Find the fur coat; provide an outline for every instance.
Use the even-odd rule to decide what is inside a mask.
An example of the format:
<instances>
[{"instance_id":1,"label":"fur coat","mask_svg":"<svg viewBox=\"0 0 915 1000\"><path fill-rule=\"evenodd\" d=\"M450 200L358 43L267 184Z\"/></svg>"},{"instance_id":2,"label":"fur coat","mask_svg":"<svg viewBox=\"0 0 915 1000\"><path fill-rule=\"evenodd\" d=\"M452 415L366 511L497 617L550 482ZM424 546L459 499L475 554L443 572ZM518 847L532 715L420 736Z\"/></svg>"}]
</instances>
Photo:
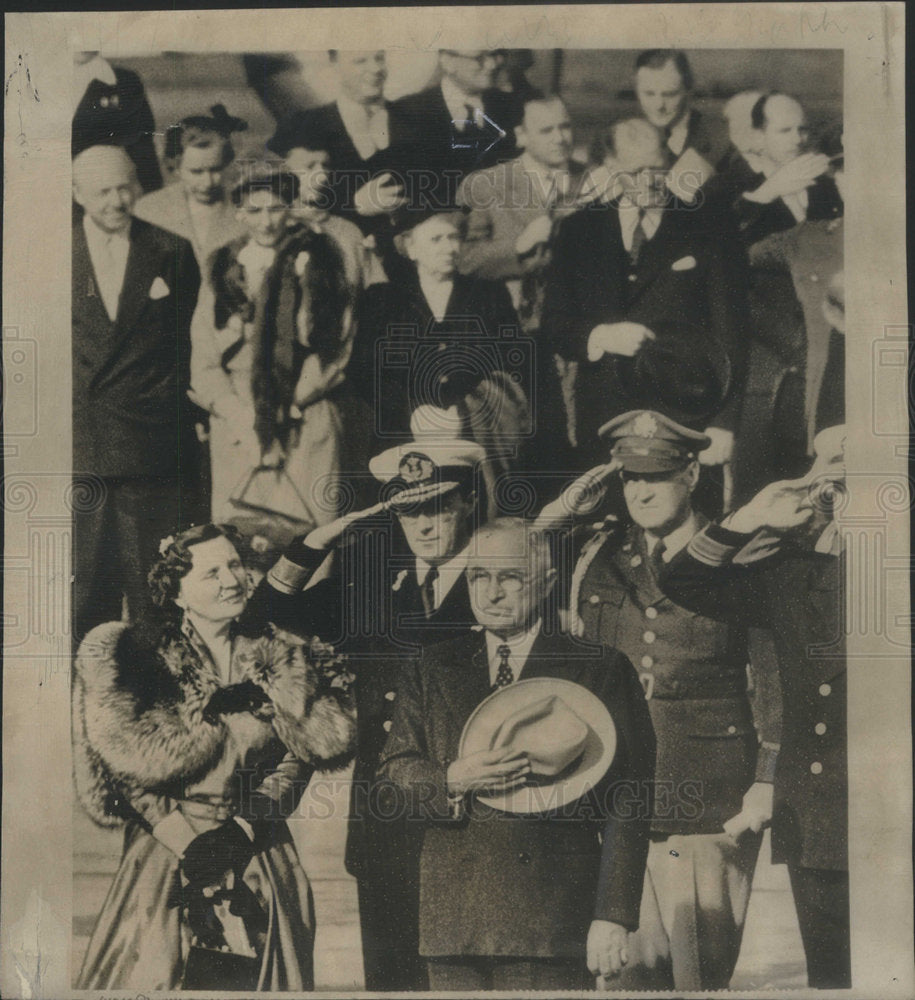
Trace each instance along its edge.
<instances>
[{"instance_id":1,"label":"fur coat","mask_svg":"<svg viewBox=\"0 0 915 1000\"><path fill-rule=\"evenodd\" d=\"M219 716L213 724L203 717L208 701L220 685L213 671L206 669L191 639L173 624L162 627L150 638L138 627L112 621L94 628L86 637L77 651L73 680L73 717L74 777L80 802L94 821L103 826L117 826L133 814L130 798L142 792L161 792L200 779L220 760L229 731ZM338 657L331 648L315 639L305 643L269 625L257 634L238 634L233 642L233 663L242 677L262 688L269 700L253 714L270 721L277 737L298 759L319 769L334 770L351 759L355 746L355 714Z\"/></svg>"}]
</instances>

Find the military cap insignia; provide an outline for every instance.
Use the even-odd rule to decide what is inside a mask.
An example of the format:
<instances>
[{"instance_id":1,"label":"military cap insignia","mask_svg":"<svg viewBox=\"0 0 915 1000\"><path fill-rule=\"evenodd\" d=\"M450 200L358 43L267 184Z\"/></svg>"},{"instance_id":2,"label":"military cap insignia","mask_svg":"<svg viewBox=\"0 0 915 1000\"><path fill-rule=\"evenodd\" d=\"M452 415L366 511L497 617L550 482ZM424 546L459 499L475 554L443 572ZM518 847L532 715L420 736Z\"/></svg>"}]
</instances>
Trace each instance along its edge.
<instances>
[{"instance_id":1,"label":"military cap insignia","mask_svg":"<svg viewBox=\"0 0 915 1000\"><path fill-rule=\"evenodd\" d=\"M635 435L645 438L652 438L657 434L658 428L658 423L652 414L648 412L644 412L637 417L633 424L633 428Z\"/></svg>"},{"instance_id":2,"label":"military cap insignia","mask_svg":"<svg viewBox=\"0 0 915 1000\"><path fill-rule=\"evenodd\" d=\"M431 479L435 470L435 465L428 456L415 452L410 452L402 458L399 467L399 475L405 483L418 483Z\"/></svg>"}]
</instances>

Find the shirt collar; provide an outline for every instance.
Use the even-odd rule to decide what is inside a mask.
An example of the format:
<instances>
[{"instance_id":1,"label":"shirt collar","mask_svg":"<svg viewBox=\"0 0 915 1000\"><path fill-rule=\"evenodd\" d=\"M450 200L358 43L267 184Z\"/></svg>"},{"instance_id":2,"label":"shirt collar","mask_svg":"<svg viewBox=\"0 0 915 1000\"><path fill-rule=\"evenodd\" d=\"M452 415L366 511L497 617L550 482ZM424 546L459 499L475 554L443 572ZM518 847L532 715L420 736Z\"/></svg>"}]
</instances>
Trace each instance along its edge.
<instances>
[{"instance_id":1,"label":"shirt collar","mask_svg":"<svg viewBox=\"0 0 915 1000\"><path fill-rule=\"evenodd\" d=\"M466 547L448 561L438 566L438 579L435 584L436 587L445 586L441 595L442 599L465 570L468 556L468 549ZM417 556L415 565L418 584L422 585L428 573L432 567L429 563Z\"/></svg>"},{"instance_id":2,"label":"shirt collar","mask_svg":"<svg viewBox=\"0 0 915 1000\"><path fill-rule=\"evenodd\" d=\"M503 645L508 645L510 650L510 659L514 661L515 679L518 680L518 674L526 662L535 641L541 631L541 619L538 617L529 629L514 636L504 639L485 629L488 661L491 666L498 663L499 658L498 648Z\"/></svg>"},{"instance_id":3,"label":"shirt collar","mask_svg":"<svg viewBox=\"0 0 915 1000\"><path fill-rule=\"evenodd\" d=\"M669 149L678 157L685 151L688 134L690 121L693 111L687 110L676 124L671 128L669 137L667 143Z\"/></svg>"},{"instance_id":4,"label":"shirt collar","mask_svg":"<svg viewBox=\"0 0 915 1000\"><path fill-rule=\"evenodd\" d=\"M670 561L679 552L685 547L702 526L699 518L695 511L691 511L686 521L663 538L665 549L662 557L665 563ZM646 530L646 547L650 556L656 545L660 539Z\"/></svg>"},{"instance_id":5,"label":"shirt collar","mask_svg":"<svg viewBox=\"0 0 915 1000\"><path fill-rule=\"evenodd\" d=\"M130 224L126 225L123 229L113 233L107 232L99 227L87 212L83 214L83 224L85 234L89 243L96 246L108 243L109 241L122 240L126 243L129 243Z\"/></svg>"},{"instance_id":6,"label":"shirt collar","mask_svg":"<svg viewBox=\"0 0 915 1000\"><path fill-rule=\"evenodd\" d=\"M619 201L618 211L620 218L621 227L624 233L633 231L638 223L641 209L624 198ZM648 238L652 238L661 224L663 210L658 207L652 207L644 210L641 219L642 228Z\"/></svg>"},{"instance_id":7,"label":"shirt collar","mask_svg":"<svg viewBox=\"0 0 915 1000\"><path fill-rule=\"evenodd\" d=\"M367 124L369 119L376 113L386 110L384 100L381 96L377 101L366 104L360 103L341 93L336 102L341 116L345 122L349 121L361 123L363 127Z\"/></svg>"}]
</instances>

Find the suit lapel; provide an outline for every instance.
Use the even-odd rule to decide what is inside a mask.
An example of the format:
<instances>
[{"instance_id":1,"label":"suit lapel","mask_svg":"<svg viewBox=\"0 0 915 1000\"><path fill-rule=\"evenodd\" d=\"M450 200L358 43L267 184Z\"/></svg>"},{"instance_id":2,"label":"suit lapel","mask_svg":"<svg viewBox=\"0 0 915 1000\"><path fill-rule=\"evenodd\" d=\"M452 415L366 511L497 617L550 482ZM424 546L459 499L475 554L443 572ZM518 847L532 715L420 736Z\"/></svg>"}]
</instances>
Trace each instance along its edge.
<instances>
[{"instance_id":1,"label":"suit lapel","mask_svg":"<svg viewBox=\"0 0 915 1000\"><path fill-rule=\"evenodd\" d=\"M454 655L437 674L443 696L458 727L462 727L475 708L490 692L488 665L486 659L486 646L484 632L468 632L466 640L454 646Z\"/></svg>"},{"instance_id":2,"label":"suit lapel","mask_svg":"<svg viewBox=\"0 0 915 1000\"><path fill-rule=\"evenodd\" d=\"M152 283L157 275L160 264L160 257L143 224L134 219L131 227L130 246L115 324L118 338L129 332L146 303Z\"/></svg>"}]
</instances>

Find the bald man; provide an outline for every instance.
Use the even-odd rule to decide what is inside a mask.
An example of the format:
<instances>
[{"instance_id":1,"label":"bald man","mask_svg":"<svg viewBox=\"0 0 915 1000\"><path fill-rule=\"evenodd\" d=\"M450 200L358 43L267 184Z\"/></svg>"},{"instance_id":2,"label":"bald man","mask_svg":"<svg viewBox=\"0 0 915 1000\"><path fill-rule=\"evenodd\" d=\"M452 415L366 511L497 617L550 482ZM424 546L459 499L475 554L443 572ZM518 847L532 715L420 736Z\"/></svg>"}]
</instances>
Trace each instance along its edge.
<instances>
[{"instance_id":1,"label":"bald man","mask_svg":"<svg viewBox=\"0 0 915 1000\"><path fill-rule=\"evenodd\" d=\"M132 160L120 146L92 146L73 159L74 212L72 290L73 468L78 487L74 492L74 635L78 639L99 622L120 619L125 611L132 620L144 609L147 598L146 576L162 537L199 518L200 499L195 490L197 460L192 414L188 397L189 325L200 281L192 247L186 240L132 217L132 209L141 190Z\"/></svg>"},{"instance_id":2,"label":"bald man","mask_svg":"<svg viewBox=\"0 0 915 1000\"><path fill-rule=\"evenodd\" d=\"M749 246L773 233L787 230L805 221L839 218L843 213L843 203L834 180L830 175L830 157L810 149L808 126L803 106L791 96L776 92L760 95L750 109L750 123L759 154L749 162L744 158L735 159L728 170L710 183L707 193L712 200L720 199L730 204L737 218L743 241Z\"/></svg>"},{"instance_id":3,"label":"bald man","mask_svg":"<svg viewBox=\"0 0 915 1000\"><path fill-rule=\"evenodd\" d=\"M575 426L581 466L590 467L603 460L597 430L610 419L629 409L655 409L711 436L715 464L728 458L741 385L743 329L745 322L744 281L741 254L730 246L726 235L709 226L703 204L683 205L665 186L670 157L657 128L641 118L617 122L605 139L613 182L607 198L566 218L559 226L547 279L542 328L555 352L579 363L575 392Z\"/></svg>"}]
</instances>

